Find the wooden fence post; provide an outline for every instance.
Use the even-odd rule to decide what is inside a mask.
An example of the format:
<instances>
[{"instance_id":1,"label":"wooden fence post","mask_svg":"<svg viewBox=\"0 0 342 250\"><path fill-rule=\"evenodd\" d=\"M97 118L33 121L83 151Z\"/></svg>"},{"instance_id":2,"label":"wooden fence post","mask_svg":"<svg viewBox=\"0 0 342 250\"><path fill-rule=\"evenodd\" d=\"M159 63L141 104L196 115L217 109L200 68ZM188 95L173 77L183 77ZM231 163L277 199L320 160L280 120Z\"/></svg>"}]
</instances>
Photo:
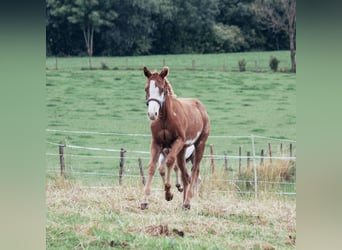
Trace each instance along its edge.
<instances>
[{"instance_id":1,"label":"wooden fence post","mask_svg":"<svg viewBox=\"0 0 342 250\"><path fill-rule=\"evenodd\" d=\"M211 161L210 159L211 173L213 174L215 170L214 154L213 145L214 144L210 144L210 155Z\"/></svg>"},{"instance_id":2,"label":"wooden fence post","mask_svg":"<svg viewBox=\"0 0 342 250\"><path fill-rule=\"evenodd\" d=\"M262 148L261 152L261 156L260 165L263 165L264 157L264 151Z\"/></svg>"},{"instance_id":3,"label":"wooden fence post","mask_svg":"<svg viewBox=\"0 0 342 250\"><path fill-rule=\"evenodd\" d=\"M225 170L228 174L229 169L228 171L228 160L227 155L228 154L224 153L224 162Z\"/></svg>"},{"instance_id":4,"label":"wooden fence post","mask_svg":"<svg viewBox=\"0 0 342 250\"><path fill-rule=\"evenodd\" d=\"M249 170L250 164L250 153L248 150L247 155L247 167Z\"/></svg>"},{"instance_id":5,"label":"wooden fence post","mask_svg":"<svg viewBox=\"0 0 342 250\"><path fill-rule=\"evenodd\" d=\"M60 172L61 176L65 177L64 176L65 169L64 154L64 149L65 145L61 144L63 143L61 141L59 145L59 149L60 165Z\"/></svg>"},{"instance_id":6,"label":"wooden fence post","mask_svg":"<svg viewBox=\"0 0 342 250\"><path fill-rule=\"evenodd\" d=\"M120 155L120 162L119 177L119 183L121 186L122 182L122 178L124 170L125 154L126 150L123 149L125 148L121 148Z\"/></svg>"},{"instance_id":7,"label":"wooden fence post","mask_svg":"<svg viewBox=\"0 0 342 250\"><path fill-rule=\"evenodd\" d=\"M140 174L142 178L142 182L144 186L145 184L145 179L143 171L141 158L138 158L138 162L140 171Z\"/></svg>"},{"instance_id":8,"label":"wooden fence post","mask_svg":"<svg viewBox=\"0 0 342 250\"><path fill-rule=\"evenodd\" d=\"M241 175L241 146L239 146L239 178Z\"/></svg>"},{"instance_id":9,"label":"wooden fence post","mask_svg":"<svg viewBox=\"0 0 342 250\"><path fill-rule=\"evenodd\" d=\"M282 157L283 153L283 144L281 142L280 147L280 154Z\"/></svg>"},{"instance_id":10,"label":"wooden fence post","mask_svg":"<svg viewBox=\"0 0 342 250\"><path fill-rule=\"evenodd\" d=\"M293 155L293 152L292 143L290 143L290 157L294 156Z\"/></svg>"},{"instance_id":11,"label":"wooden fence post","mask_svg":"<svg viewBox=\"0 0 342 250\"><path fill-rule=\"evenodd\" d=\"M268 143L268 147L270 160L270 163L272 163L272 154L271 147L271 143Z\"/></svg>"}]
</instances>

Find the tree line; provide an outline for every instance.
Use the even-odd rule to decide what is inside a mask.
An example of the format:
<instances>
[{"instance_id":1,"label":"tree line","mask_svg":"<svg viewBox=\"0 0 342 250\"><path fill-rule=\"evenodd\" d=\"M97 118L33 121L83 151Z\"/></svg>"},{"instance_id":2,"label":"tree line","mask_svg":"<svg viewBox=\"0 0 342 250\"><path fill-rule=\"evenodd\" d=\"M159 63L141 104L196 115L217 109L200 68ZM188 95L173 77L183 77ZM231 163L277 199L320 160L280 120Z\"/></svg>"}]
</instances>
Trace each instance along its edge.
<instances>
[{"instance_id":1,"label":"tree line","mask_svg":"<svg viewBox=\"0 0 342 250\"><path fill-rule=\"evenodd\" d=\"M162 54L198 53L213 53L276 50L295 50L295 0L141 0L46 0L46 56L80 56L84 55L109 56L120 56ZM289 18L289 11L293 6L294 2L294 20ZM288 27L292 27L290 35Z\"/></svg>"}]
</instances>

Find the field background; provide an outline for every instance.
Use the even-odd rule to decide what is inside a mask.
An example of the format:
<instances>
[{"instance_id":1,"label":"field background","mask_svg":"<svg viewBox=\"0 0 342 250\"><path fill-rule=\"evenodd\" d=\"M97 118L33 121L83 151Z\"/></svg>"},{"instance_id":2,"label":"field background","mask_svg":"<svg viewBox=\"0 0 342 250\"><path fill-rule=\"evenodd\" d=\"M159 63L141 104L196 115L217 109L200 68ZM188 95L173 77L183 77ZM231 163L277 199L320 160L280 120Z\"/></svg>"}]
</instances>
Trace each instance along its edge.
<instances>
[{"instance_id":1,"label":"field background","mask_svg":"<svg viewBox=\"0 0 342 250\"><path fill-rule=\"evenodd\" d=\"M146 111L144 87L146 80L141 69L145 64L149 69L160 71L164 63L170 68L168 78L178 97L196 97L205 104L211 120L211 135L208 140L205 154L209 155L209 143L214 145L215 155L237 155L239 146L243 147L243 155L252 150L250 138L228 138L219 136L255 135L278 138L279 142L257 137L255 144L258 156L261 149L267 150L267 143L272 143L273 155L280 155L280 143L283 143L283 154L289 156L289 144L286 139L296 140L296 74L270 72L268 64L271 56L276 56L280 61L279 67L284 70L290 68L289 51L206 55L188 55L93 58L92 63L97 70L86 70L89 58L46 58L46 107L49 130L102 132L111 134L77 133L46 131L47 147L46 165L47 173L47 197L48 209L47 244L50 249L84 249L115 247L136 249L140 247L198 249L202 248L263 249L272 246L283 249L295 247L289 238L295 234L295 198L267 195L264 201L257 202L245 197L236 196L235 192L210 197L209 183L223 177L223 160L216 159L218 176L205 178L203 183L208 185L201 190L201 196L194 199L194 208L190 213L188 223L194 223L194 229L186 228L179 194L171 204L163 201L160 178L155 178L153 187L155 194L151 210L145 213L137 210L142 187L140 179L128 177L138 174L137 159L141 157L145 173L149 155L137 152L149 150L150 136L125 136L119 134L150 134ZM124 186L120 188L114 186L118 184L119 153L81 149L65 148L66 180L59 178L59 165L58 146L60 142L70 145L111 149L125 148L126 154ZM162 234L162 238L155 237L147 228L164 224L184 230L185 235L191 234L191 238ZM104 186L98 197L93 191L84 192L82 187ZM215 224L203 231L204 225L196 226L201 219L224 224ZM247 72L238 72L238 62L241 58L247 60ZM204 176L209 173L209 158L204 158L201 170ZM237 172L237 160L230 159L230 175ZM227 205L232 203L245 207L241 211L232 209ZM295 184L291 186L282 191L295 192ZM228 226L221 235L218 231L226 222ZM283 221L271 216L268 212L274 211ZM264 208L269 203L278 209ZM212 189L221 189L221 182ZM105 64L110 70L101 70ZM106 221L108 215L112 224ZM124 194L120 198L116 192ZM250 205L257 210L249 210ZM99 205L99 212L94 210ZM261 217L263 222L257 222ZM293 143L295 156L296 149Z\"/></svg>"}]
</instances>

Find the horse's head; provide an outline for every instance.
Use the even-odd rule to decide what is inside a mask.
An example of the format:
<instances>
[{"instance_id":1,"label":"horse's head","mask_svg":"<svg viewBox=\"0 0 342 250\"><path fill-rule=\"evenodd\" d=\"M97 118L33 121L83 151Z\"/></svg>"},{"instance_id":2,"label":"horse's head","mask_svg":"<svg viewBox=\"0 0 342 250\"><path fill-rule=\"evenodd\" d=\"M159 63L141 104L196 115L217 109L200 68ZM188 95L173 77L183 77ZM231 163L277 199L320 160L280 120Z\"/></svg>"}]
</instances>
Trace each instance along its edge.
<instances>
[{"instance_id":1,"label":"horse's head","mask_svg":"<svg viewBox=\"0 0 342 250\"><path fill-rule=\"evenodd\" d=\"M162 71L160 73L156 72L150 73L152 72L145 67L144 68L144 74L147 78L147 83L145 88L146 96L146 103L148 107L148 116L150 120L156 120L158 117L160 108L162 107L166 99L166 97L172 89L170 89L170 84L169 86L168 82L165 77L167 76L168 72L168 67L164 67Z\"/></svg>"}]
</instances>

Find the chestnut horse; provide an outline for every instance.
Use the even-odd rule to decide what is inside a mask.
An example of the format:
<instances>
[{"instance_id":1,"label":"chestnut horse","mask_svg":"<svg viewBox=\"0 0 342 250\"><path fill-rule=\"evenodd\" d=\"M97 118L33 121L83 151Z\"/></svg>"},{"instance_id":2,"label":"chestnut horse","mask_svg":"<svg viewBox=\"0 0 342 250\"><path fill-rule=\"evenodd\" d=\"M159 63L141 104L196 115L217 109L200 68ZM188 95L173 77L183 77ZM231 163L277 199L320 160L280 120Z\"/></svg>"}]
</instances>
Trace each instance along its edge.
<instances>
[{"instance_id":1,"label":"chestnut horse","mask_svg":"<svg viewBox=\"0 0 342 250\"><path fill-rule=\"evenodd\" d=\"M166 161L167 169L165 183L165 199L168 201L172 200L173 196L171 192L170 175L171 170L175 163L181 171L182 181L184 189L183 196L183 209L190 209L190 200L193 195L193 188L198 178L200 170L200 164L205 148L206 141L209 135L210 127L209 117L203 104L198 99L182 98L176 98L173 93L172 87L166 78L168 71L168 67L164 67L160 73L151 71L144 67L144 74L147 78L147 83L145 87L146 97L146 102L148 106L148 116L151 122L150 125L152 136L150 151L151 158L148 165L148 176L141 205L141 209L146 209L148 206L148 198L151 192L150 186L156 169L156 164L161 153L164 148L170 148ZM189 176L186 166L185 157L186 148L194 144L195 149L192 169L191 170L191 176Z\"/></svg>"}]
</instances>

